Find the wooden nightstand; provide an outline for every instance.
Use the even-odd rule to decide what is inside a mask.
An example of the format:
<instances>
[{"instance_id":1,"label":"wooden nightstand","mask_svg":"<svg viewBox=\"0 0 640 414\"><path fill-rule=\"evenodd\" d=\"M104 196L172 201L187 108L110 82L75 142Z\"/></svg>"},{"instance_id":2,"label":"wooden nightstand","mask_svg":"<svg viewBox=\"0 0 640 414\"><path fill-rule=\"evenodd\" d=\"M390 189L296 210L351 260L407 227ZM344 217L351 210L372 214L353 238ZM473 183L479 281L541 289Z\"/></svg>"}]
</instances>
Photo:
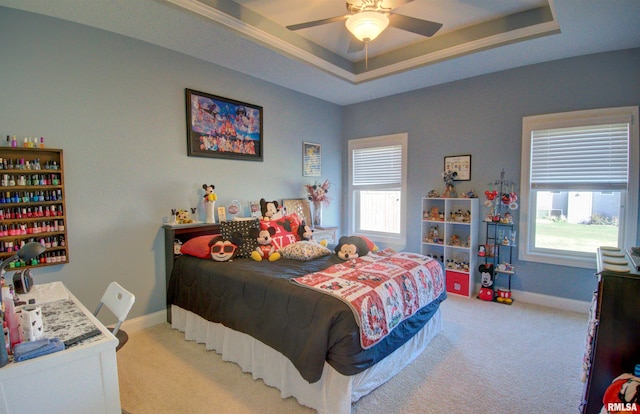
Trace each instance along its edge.
<instances>
[{"instance_id":1,"label":"wooden nightstand","mask_svg":"<svg viewBox=\"0 0 640 414\"><path fill-rule=\"evenodd\" d=\"M323 240L326 240L328 244L337 244L337 234L338 226L315 226L313 230L313 239L319 242Z\"/></svg>"}]
</instances>

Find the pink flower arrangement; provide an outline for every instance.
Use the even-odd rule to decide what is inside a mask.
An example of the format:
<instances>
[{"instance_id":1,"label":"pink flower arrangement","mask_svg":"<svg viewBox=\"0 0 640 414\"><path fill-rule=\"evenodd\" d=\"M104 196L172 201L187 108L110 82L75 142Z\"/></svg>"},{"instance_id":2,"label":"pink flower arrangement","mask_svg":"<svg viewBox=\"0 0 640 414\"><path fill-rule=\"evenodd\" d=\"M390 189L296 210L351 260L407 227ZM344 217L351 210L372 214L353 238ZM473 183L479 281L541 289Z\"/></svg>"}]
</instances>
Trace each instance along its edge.
<instances>
[{"instance_id":1,"label":"pink flower arrangement","mask_svg":"<svg viewBox=\"0 0 640 414\"><path fill-rule=\"evenodd\" d=\"M317 203L322 203L326 206L330 206L329 205L331 198L328 193L330 186L328 179L321 185L317 183L311 184L306 184L305 187L308 195L308 199L316 204Z\"/></svg>"}]
</instances>

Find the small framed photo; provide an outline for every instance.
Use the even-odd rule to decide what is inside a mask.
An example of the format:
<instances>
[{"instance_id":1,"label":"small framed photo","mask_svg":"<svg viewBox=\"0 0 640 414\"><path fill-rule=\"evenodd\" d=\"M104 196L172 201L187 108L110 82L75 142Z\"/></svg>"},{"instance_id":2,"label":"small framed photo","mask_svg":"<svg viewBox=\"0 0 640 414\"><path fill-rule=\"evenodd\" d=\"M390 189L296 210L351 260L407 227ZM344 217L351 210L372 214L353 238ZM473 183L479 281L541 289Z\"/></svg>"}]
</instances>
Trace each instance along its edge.
<instances>
[{"instance_id":1,"label":"small framed photo","mask_svg":"<svg viewBox=\"0 0 640 414\"><path fill-rule=\"evenodd\" d=\"M259 201L251 201L250 204L250 216L253 217L261 218L262 217L260 204Z\"/></svg>"},{"instance_id":2,"label":"small framed photo","mask_svg":"<svg viewBox=\"0 0 640 414\"><path fill-rule=\"evenodd\" d=\"M308 142L303 142L302 156L303 162L303 176L308 177L317 177L321 176L321 145L319 144Z\"/></svg>"},{"instance_id":3,"label":"small framed photo","mask_svg":"<svg viewBox=\"0 0 640 414\"><path fill-rule=\"evenodd\" d=\"M226 211L225 207L221 207L223 206L217 208L219 222L227 221L226 212Z\"/></svg>"},{"instance_id":4,"label":"small framed photo","mask_svg":"<svg viewBox=\"0 0 640 414\"><path fill-rule=\"evenodd\" d=\"M471 155L458 155L454 156L444 156L444 171L455 171L457 175L454 181L471 181Z\"/></svg>"}]
</instances>

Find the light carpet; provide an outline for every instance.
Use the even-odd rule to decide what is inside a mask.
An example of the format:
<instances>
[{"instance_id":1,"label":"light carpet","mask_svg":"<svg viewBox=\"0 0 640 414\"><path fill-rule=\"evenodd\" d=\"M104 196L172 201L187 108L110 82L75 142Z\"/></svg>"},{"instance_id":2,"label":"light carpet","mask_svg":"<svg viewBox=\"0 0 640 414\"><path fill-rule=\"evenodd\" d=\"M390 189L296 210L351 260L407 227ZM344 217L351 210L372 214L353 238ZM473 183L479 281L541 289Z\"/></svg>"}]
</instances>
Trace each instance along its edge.
<instances>
[{"instance_id":1,"label":"light carpet","mask_svg":"<svg viewBox=\"0 0 640 414\"><path fill-rule=\"evenodd\" d=\"M588 315L517 302L511 306L451 296L443 303L444 329L418 358L391 380L354 404L351 412L355 414L426 413L578 413L584 385L580 380L582 357L584 352ZM233 363L223 361L215 352L205 350L204 345L184 340L184 335L165 323L131 334L127 344L117 353L122 409L131 414L160 413L261 413L311 413L316 411L299 405L294 398L282 399L278 390L255 380Z\"/></svg>"}]
</instances>

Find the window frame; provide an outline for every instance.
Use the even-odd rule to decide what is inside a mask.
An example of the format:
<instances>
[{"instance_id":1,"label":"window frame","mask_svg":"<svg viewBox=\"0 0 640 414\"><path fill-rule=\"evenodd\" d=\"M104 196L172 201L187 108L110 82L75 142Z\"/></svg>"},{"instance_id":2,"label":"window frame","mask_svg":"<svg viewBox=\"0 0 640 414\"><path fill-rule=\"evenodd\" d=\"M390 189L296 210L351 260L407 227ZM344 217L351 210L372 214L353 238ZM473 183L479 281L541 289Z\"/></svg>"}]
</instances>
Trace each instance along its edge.
<instances>
[{"instance_id":1,"label":"window frame","mask_svg":"<svg viewBox=\"0 0 640 414\"><path fill-rule=\"evenodd\" d=\"M398 248L403 248L406 244L407 237L406 224L407 198L407 159L408 133L399 133L389 135L352 139L348 141L348 227L351 234L365 236L376 242L381 243ZM353 186L353 151L357 149L381 147L391 146L392 145L401 145L401 181L399 185L395 184L381 185L367 185ZM392 233L361 230L358 226L359 220L359 190L400 190L400 232L396 235Z\"/></svg>"},{"instance_id":2,"label":"window frame","mask_svg":"<svg viewBox=\"0 0 640 414\"><path fill-rule=\"evenodd\" d=\"M634 246L637 240L639 167L640 163L638 120L638 106L625 107L597 109L558 113L523 117L522 136L520 201L520 216L519 220L520 234L520 241L518 254L519 260L584 268L594 268L596 254L537 248L533 247L536 213L530 214L535 202L531 188L531 132L537 130L625 122L629 122L629 156L627 189L621 191L618 245L623 248ZM595 191L608 191L603 188ZM537 191L549 191L541 189Z\"/></svg>"}]
</instances>

